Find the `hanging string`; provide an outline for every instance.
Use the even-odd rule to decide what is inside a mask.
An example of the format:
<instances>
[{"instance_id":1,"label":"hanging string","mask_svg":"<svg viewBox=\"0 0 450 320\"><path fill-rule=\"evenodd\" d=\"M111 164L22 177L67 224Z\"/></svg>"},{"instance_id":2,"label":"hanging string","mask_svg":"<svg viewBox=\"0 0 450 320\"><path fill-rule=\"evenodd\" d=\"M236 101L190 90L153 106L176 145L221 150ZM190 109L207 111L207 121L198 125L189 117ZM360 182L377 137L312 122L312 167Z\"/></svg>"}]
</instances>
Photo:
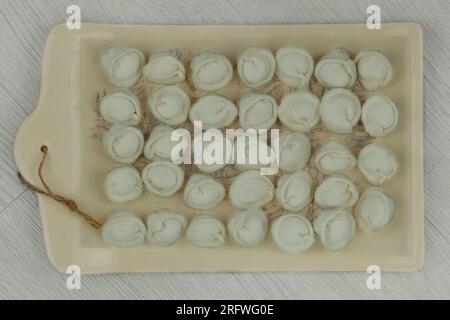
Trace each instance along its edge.
<instances>
[{"instance_id":1,"label":"hanging string","mask_svg":"<svg viewBox=\"0 0 450 320\"><path fill-rule=\"evenodd\" d=\"M43 176L43 169L46 159L48 155L48 147L44 145L40 148L43 155L40 163L38 169L38 175L41 183L44 189L39 188L32 184L24 178L20 172L18 173L18 177L23 184L31 190L37 193L44 195L53 199L61 203L67 207L71 212L80 216L89 224L98 230L101 227L102 223L98 221L90 215L80 209L74 200L65 197L54 193L52 191L46 182Z\"/></svg>"}]
</instances>

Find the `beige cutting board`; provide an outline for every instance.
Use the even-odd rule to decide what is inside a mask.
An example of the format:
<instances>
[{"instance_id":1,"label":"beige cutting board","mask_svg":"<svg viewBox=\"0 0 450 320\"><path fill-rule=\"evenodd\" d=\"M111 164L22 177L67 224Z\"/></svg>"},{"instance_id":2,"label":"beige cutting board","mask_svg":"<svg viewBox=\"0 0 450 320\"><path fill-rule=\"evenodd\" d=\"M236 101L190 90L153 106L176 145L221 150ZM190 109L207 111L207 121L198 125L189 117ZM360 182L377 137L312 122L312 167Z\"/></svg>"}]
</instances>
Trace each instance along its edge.
<instances>
[{"instance_id":1,"label":"beige cutting board","mask_svg":"<svg viewBox=\"0 0 450 320\"><path fill-rule=\"evenodd\" d=\"M147 56L158 49L176 49L186 66L192 53L207 49L225 53L234 64L238 53L249 45L261 45L274 50L282 46L302 46L309 50L316 59L329 50L338 47L344 47L354 54L363 49L381 49L390 59L394 68L394 77L389 85L377 92L387 95L400 107L400 126L389 136L374 141L387 144L397 155L400 163L400 173L384 189L396 199L397 209L393 222L381 232L364 234L358 230L352 243L340 252L329 252L322 248L318 239L311 249L302 254L288 254L277 249L270 239L260 247L248 249L237 247L228 240L225 247L212 249L194 247L183 238L174 247L160 248L148 244L134 249L120 249L108 246L101 239L98 232L54 200L38 195L46 246L50 261L59 270L64 272L69 265L80 265L82 273L136 272L237 271L365 271L369 265L379 265L382 271L414 271L422 268L424 251L422 88L422 32L419 25L411 23L384 23L382 30L369 30L363 25L274 25L252 26L156 26L83 24L81 30L67 30L64 24L57 26L49 35L44 53L40 100L35 111L26 119L16 137L14 152L18 170L29 180L39 186L36 170L41 157L40 148L44 144L49 147L49 156L44 173L52 189L77 201L81 208L102 221L115 209L131 209L144 218L153 209L167 207L178 210L188 218L197 213L183 205L180 194L168 199L160 199L147 194L136 202L120 205L109 203L101 190L106 171L117 165L108 158L101 145L101 137L106 125L100 121L96 108L98 98L114 89L105 79L100 70L98 61L102 51L112 45L125 44L140 48ZM278 99L289 90L275 80L270 86L261 90L272 94ZM224 220L234 212L227 200L212 212ZM341 138L355 150L360 143L366 143L364 136L356 134ZM235 101L244 90L234 81L231 87L222 92ZM155 88L140 81L134 89L143 100ZM329 136L319 127L311 135L314 149ZM368 185L357 171L350 173L362 192ZM268 208L273 218L281 211L272 203ZM368 93L359 92L362 101ZM308 208L307 215L313 216L312 208ZM226 176L222 179L227 184L231 178ZM198 92L189 92L195 98Z\"/></svg>"}]
</instances>

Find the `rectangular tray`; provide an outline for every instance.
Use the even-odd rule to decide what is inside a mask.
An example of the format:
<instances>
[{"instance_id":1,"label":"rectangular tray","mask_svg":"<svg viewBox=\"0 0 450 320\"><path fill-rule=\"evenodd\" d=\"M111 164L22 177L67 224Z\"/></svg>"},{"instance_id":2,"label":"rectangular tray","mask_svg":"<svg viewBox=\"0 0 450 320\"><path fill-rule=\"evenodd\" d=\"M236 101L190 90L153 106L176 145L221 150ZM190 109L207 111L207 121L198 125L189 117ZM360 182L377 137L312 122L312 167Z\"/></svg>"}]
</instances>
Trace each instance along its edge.
<instances>
[{"instance_id":1,"label":"rectangular tray","mask_svg":"<svg viewBox=\"0 0 450 320\"><path fill-rule=\"evenodd\" d=\"M286 45L302 46L309 50L315 58L336 47L344 47L354 54L365 48L383 50L394 66L394 77L388 86L378 91L390 97L400 107L400 120L399 127L390 136L378 140L392 148L400 160L400 173L384 189L395 198L397 205L396 215L391 225L381 232L363 235L358 230L352 244L340 252L325 252L318 240L310 250L301 254L289 254L281 252L270 241L257 248L245 249L229 244L222 248L208 249L194 247L184 239L172 247L160 248L148 244L134 249L119 249L105 245L98 232L54 200L38 195L46 246L49 258L56 269L64 272L69 265L79 265L82 273L135 272L238 271L365 271L369 265L379 265L382 271L414 271L422 268L424 251L422 85L422 32L419 25L412 23L383 23L382 30L368 30L365 25L271 25L249 26L156 26L83 24L81 30L69 30L63 25L57 26L48 37L44 54L40 101L35 112L26 119L16 137L14 151L18 170L30 181L39 186L36 170L41 157L40 146L46 144L50 152L44 173L52 189L78 202L81 208L103 221L112 210L123 208L133 210L143 217L155 208L170 207L191 216L194 212L183 206L180 195L170 200L159 199L147 194L139 200L129 204L115 205L108 202L103 194L102 185L106 172L115 165L104 153L96 131L95 103L100 91L112 89L100 71L98 61L102 51L113 44L126 44L142 49L147 55L159 49L180 48L192 52L208 49L225 53L234 64L238 52L250 45L262 45L273 50ZM225 220L232 212L226 200L214 213Z\"/></svg>"}]
</instances>

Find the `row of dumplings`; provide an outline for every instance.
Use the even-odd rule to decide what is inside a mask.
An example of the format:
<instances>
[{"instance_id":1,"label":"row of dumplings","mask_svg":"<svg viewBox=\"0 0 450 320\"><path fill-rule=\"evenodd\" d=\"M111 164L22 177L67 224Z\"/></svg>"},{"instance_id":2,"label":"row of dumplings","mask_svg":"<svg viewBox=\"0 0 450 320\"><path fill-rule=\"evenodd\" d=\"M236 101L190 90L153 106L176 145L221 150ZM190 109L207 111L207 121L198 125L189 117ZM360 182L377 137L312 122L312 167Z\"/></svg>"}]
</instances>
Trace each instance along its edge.
<instances>
[{"instance_id":1,"label":"row of dumplings","mask_svg":"<svg viewBox=\"0 0 450 320\"><path fill-rule=\"evenodd\" d=\"M314 158L316 168L321 172L330 176L317 188L315 199L319 206L326 208L334 206L326 203L332 194L337 199L330 202L342 201L335 206L341 206L347 203L347 197L351 198L352 190L356 190L354 184L347 178L343 174L358 165L359 170L371 185L381 186L391 180L398 171L398 160L394 153L386 146L379 144L370 144L363 148L356 159L348 147L336 141L332 140L321 146ZM184 182L184 172L181 166L168 161L153 161L145 166L141 173L132 166L122 166L114 168L108 172L104 181L104 190L107 197L111 202L122 203L135 200L143 196L144 188L157 197L169 197L181 189ZM308 204L311 197L311 192L307 193L302 191L308 186L309 191L312 187L312 181L308 174L306 179L303 169L309 160L310 152L310 143L308 137L302 133L286 133L281 134L280 165L285 174L278 179L277 200L288 210L296 211L302 209ZM273 199L274 189L271 180L264 176L252 165L241 165L237 167L243 171L232 182L229 194L231 202L235 207L242 208L265 205ZM218 205L225 198L225 187L209 175L194 174L189 179L184 189L184 201L190 208L209 210ZM202 164L198 166L201 171L208 173L222 168L226 164ZM283 192L288 194L284 197L298 204L296 206L290 205L282 197ZM356 195L356 200L346 206L351 206L358 200ZM292 134L301 136L303 142ZM337 186L341 186L342 190L336 191ZM337 183L327 183L336 179ZM303 182L299 184L298 179Z\"/></svg>"},{"instance_id":2,"label":"row of dumplings","mask_svg":"<svg viewBox=\"0 0 450 320\"><path fill-rule=\"evenodd\" d=\"M174 244L186 233L188 241L199 247L219 247L225 245L227 234L232 238L233 242L242 247L255 247L266 241L269 230L269 220L264 209L258 208L251 208L238 211L229 219L226 228L222 221L214 215L206 214L195 215L189 224L184 216L169 209L156 209L146 218L146 226L139 217L133 213L126 211L118 211L110 215L102 227L101 234L104 241L114 246L126 248L138 246L144 243L146 238L151 244L158 246L170 246ZM356 223L364 231L381 229L391 221L395 210L395 205L391 197L377 188L369 188L363 195L355 209L356 221L352 214L342 208L322 210L312 223L301 214L287 211L273 220L270 227L271 238L278 248L286 252L297 253L305 251L315 243L315 232L319 236L322 246L328 250L339 250L348 245L354 237ZM383 214L369 215L381 210Z\"/></svg>"},{"instance_id":3,"label":"row of dumplings","mask_svg":"<svg viewBox=\"0 0 450 320\"><path fill-rule=\"evenodd\" d=\"M373 137L382 137L387 135L395 129L399 120L399 109L391 99L383 95L375 95L368 98L362 107L358 98L354 93L346 89L332 89L326 92L321 100L313 94L308 92L298 92L289 94L283 97L279 106L274 97L268 94L250 93L245 95L238 101L237 106L227 98L217 94L209 94L201 97L191 106L191 101L188 95L180 88L176 86L163 86L148 97L148 109L154 117L164 124L171 126L178 125L186 121L188 117L192 121L202 121L202 129L215 128L219 129L228 127L239 116L240 127L244 129L268 129L273 126L278 118L290 130L305 133L309 132L320 120L329 131L341 134L347 134L352 132L353 128L361 118L366 132ZM131 91L120 90L106 96L100 101L100 113L105 120L113 124L124 126L135 126L141 121L142 113L140 101Z\"/></svg>"},{"instance_id":4,"label":"row of dumplings","mask_svg":"<svg viewBox=\"0 0 450 320\"><path fill-rule=\"evenodd\" d=\"M290 173L286 173L279 177L276 190L269 177L260 174L259 170L250 170L242 172L234 178L229 190L229 198L232 205L237 208L244 209L255 207L261 207L269 203L275 197L282 207L291 211L299 211L306 207L312 200L314 195L315 202L320 208L353 207L358 200L359 194L357 187L349 178L342 174L336 173L350 168L355 165L356 160L349 150L343 149L341 154L333 153L326 155L329 150L325 150L317 162L322 164L318 167L330 174L314 191L314 184L309 174L303 170L297 170ZM145 188L149 192L158 197L169 197L182 188L184 180L184 174L182 168L170 162L156 161L147 165L140 175L136 168L129 166L118 167L111 170L107 175L104 182L104 190L107 197L111 202L122 203L136 200L142 196ZM360 161L359 166L361 171L372 185L381 186L392 178L398 170L398 163L396 157L384 146L372 144L364 148L360 154ZM188 180L183 192L183 198L186 205L196 210L209 210L215 208L225 197L225 189L224 185L209 175L193 174ZM333 141L324 147L336 146L336 150L345 146Z\"/></svg>"},{"instance_id":5,"label":"row of dumplings","mask_svg":"<svg viewBox=\"0 0 450 320\"><path fill-rule=\"evenodd\" d=\"M172 141L171 137L175 129L165 125L155 126L145 144L143 134L139 129L129 126L114 125L103 135L103 144L111 159L118 163L129 164L134 163L142 153L147 160L154 161L172 161L172 151L178 150L174 148L181 148L180 153L186 156L192 151L194 158L198 157L197 152L203 152L203 160L207 154L217 152L215 141L202 141L202 151L195 147L195 140L192 144L194 147L187 145L181 145L176 141ZM286 172L291 172L303 168L309 160L311 153L311 143L308 135L302 133L286 131L273 138L271 143L278 145L279 155L279 161L278 165L280 169ZM219 164L219 162L209 164L205 162L196 165L200 171L208 173L214 172L219 170L229 163L234 163L233 160L238 158L240 154L245 155L245 163L240 163L236 164L237 169L242 170L258 169L262 167L262 160L258 154L256 164L250 164L250 158L249 153L255 147L259 150L263 148L272 154L271 147L261 140L255 140L245 139L245 143L234 143L234 137L223 136L222 145L224 149L222 152L223 158Z\"/></svg>"},{"instance_id":6,"label":"row of dumplings","mask_svg":"<svg viewBox=\"0 0 450 320\"><path fill-rule=\"evenodd\" d=\"M307 86L313 73L318 81L326 88L351 88L358 78L365 90L374 91L385 85L391 80L393 72L391 63L383 53L375 50L365 50L358 53L354 60L350 58L348 52L342 48L333 50L324 55L314 67L314 58L307 50L297 47L285 47L278 49L275 55L268 48L254 46L246 49L238 56L236 69L241 82L248 87L257 88L272 81L274 74L286 85L297 88L302 88ZM162 51L152 54L146 65L144 53L139 49L126 46L115 46L106 50L101 57L101 67L111 83L121 88L128 88L132 86L138 81L142 74L147 81L160 84L173 84L186 80L186 73L184 65L175 54L169 51ZM206 91L215 91L226 86L233 79L233 67L229 59L224 55L216 52L204 51L193 56L190 63L192 84L196 89Z\"/></svg>"}]
</instances>

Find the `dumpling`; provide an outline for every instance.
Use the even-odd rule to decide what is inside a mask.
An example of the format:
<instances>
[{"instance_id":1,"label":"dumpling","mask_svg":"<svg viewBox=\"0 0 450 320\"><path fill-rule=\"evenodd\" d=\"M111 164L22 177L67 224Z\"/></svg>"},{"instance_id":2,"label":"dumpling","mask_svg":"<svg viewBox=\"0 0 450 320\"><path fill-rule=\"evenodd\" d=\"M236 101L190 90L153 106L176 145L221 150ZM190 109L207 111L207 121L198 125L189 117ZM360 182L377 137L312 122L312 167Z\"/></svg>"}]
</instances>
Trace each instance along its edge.
<instances>
[{"instance_id":1,"label":"dumpling","mask_svg":"<svg viewBox=\"0 0 450 320\"><path fill-rule=\"evenodd\" d=\"M343 134L348 134L352 132L354 126L356 125L360 118L361 112L361 106L358 97L350 91L345 89L332 89L324 94L321 101L319 110L321 119L325 127L331 132Z\"/></svg>"},{"instance_id":2,"label":"dumpling","mask_svg":"<svg viewBox=\"0 0 450 320\"><path fill-rule=\"evenodd\" d=\"M391 196L383 192L379 188L371 187L365 191L362 195L355 208L355 212L356 220L361 230L366 231L378 231L382 229L392 221L395 211L395 201Z\"/></svg>"},{"instance_id":3,"label":"dumpling","mask_svg":"<svg viewBox=\"0 0 450 320\"><path fill-rule=\"evenodd\" d=\"M385 96L379 95L372 96L367 99L362 108L361 118L366 132L373 137L384 137L393 131L397 126L399 119L399 112L398 108L392 100Z\"/></svg>"},{"instance_id":4,"label":"dumpling","mask_svg":"<svg viewBox=\"0 0 450 320\"><path fill-rule=\"evenodd\" d=\"M176 141L172 141L171 137L174 130L175 129L171 127L166 125L159 125L154 128L145 144L144 149L144 154L145 158L149 160L153 160L170 161L171 157L172 149L180 142Z\"/></svg>"},{"instance_id":5,"label":"dumpling","mask_svg":"<svg viewBox=\"0 0 450 320\"><path fill-rule=\"evenodd\" d=\"M142 172L142 180L148 192L160 197L168 197L172 195L176 192L182 187L184 179L184 173L180 166L176 165L171 162L160 161L156 161L150 163L145 166Z\"/></svg>"},{"instance_id":6,"label":"dumpling","mask_svg":"<svg viewBox=\"0 0 450 320\"><path fill-rule=\"evenodd\" d=\"M193 218L190 223L187 230L187 239L193 244L200 247L219 247L224 245L226 236L226 230L223 222L216 217L211 215L198 215Z\"/></svg>"},{"instance_id":7,"label":"dumpling","mask_svg":"<svg viewBox=\"0 0 450 320\"><path fill-rule=\"evenodd\" d=\"M307 133L319 122L320 118L319 110L320 100L314 94L307 92L296 92L287 95L282 98L281 103L278 109L278 116L281 122L289 129L303 133Z\"/></svg>"},{"instance_id":8,"label":"dumpling","mask_svg":"<svg viewBox=\"0 0 450 320\"><path fill-rule=\"evenodd\" d=\"M154 53L151 57L148 62L143 69L143 74L145 79L151 82L161 84L172 84L184 81L185 79L185 69L181 61L177 58L175 54L166 51Z\"/></svg>"},{"instance_id":9,"label":"dumpling","mask_svg":"<svg viewBox=\"0 0 450 320\"><path fill-rule=\"evenodd\" d=\"M157 90L148 97L148 105L151 112L155 118L164 123L170 125L177 125L186 122L191 104L190 98L184 90L176 86L165 86Z\"/></svg>"},{"instance_id":10,"label":"dumpling","mask_svg":"<svg viewBox=\"0 0 450 320\"><path fill-rule=\"evenodd\" d=\"M329 52L320 59L315 68L314 74L317 80L326 88L349 88L353 87L357 77L356 67L354 61L349 57L348 52L344 49L336 49Z\"/></svg>"},{"instance_id":11,"label":"dumpling","mask_svg":"<svg viewBox=\"0 0 450 320\"><path fill-rule=\"evenodd\" d=\"M234 121L238 114L238 111L234 103L228 99L222 96L214 94L209 94L199 98L193 105L189 113L189 117L192 122L197 121L202 121L202 127L204 130L212 128L220 129L229 126Z\"/></svg>"},{"instance_id":12,"label":"dumpling","mask_svg":"<svg viewBox=\"0 0 450 320\"><path fill-rule=\"evenodd\" d=\"M140 176L139 172L136 168L129 166L124 166L115 168L109 171L104 181L104 190L105 194L109 201L116 203L120 203L129 202L137 199L142 196L143 192L143 183Z\"/></svg>"},{"instance_id":13,"label":"dumpling","mask_svg":"<svg viewBox=\"0 0 450 320\"><path fill-rule=\"evenodd\" d=\"M101 238L107 243L117 247L125 248L129 248L141 245L145 242L146 229L145 225L139 217L133 213L126 211L116 211L110 215L102 226L101 231Z\"/></svg>"},{"instance_id":14,"label":"dumpling","mask_svg":"<svg viewBox=\"0 0 450 320\"><path fill-rule=\"evenodd\" d=\"M202 152L201 152L195 148L195 141L193 150L194 154L194 159L202 157L202 163L195 162L198 169L203 172L210 173L215 172L225 167L226 164L232 162L233 152L233 144L229 138L223 136L221 146L222 150L216 148L220 148L220 143L216 144L215 139L208 141L202 140ZM197 152L200 154L197 157Z\"/></svg>"},{"instance_id":15,"label":"dumpling","mask_svg":"<svg viewBox=\"0 0 450 320\"><path fill-rule=\"evenodd\" d=\"M273 220L271 227L271 233L273 241L282 251L293 253L299 253L307 250L314 244L315 240L314 230L311 223L304 217L297 213L287 212Z\"/></svg>"},{"instance_id":16,"label":"dumpling","mask_svg":"<svg viewBox=\"0 0 450 320\"><path fill-rule=\"evenodd\" d=\"M332 175L325 179L316 189L314 197L315 201L320 208L328 209L333 208L340 207L345 208L354 206L357 201L359 196L359 192L356 186L350 179L345 176L341 175Z\"/></svg>"},{"instance_id":17,"label":"dumpling","mask_svg":"<svg viewBox=\"0 0 450 320\"><path fill-rule=\"evenodd\" d=\"M197 90L214 91L223 88L233 79L233 68L229 60L223 54L208 52L207 51L196 55L191 61L192 79L193 85Z\"/></svg>"},{"instance_id":18,"label":"dumpling","mask_svg":"<svg viewBox=\"0 0 450 320\"><path fill-rule=\"evenodd\" d=\"M343 209L339 208L337 209L321 211L318 216L313 222L314 231L319 235L323 247L329 250L339 250L345 248L351 241L355 234L355 219L350 213Z\"/></svg>"},{"instance_id":19,"label":"dumpling","mask_svg":"<svg viewBox=\"0 0 450 320\"><path fill-rule=\"evenodd\" d=\"M236 243L240 246L247 247L253 247L261 244L266 238L269 222L265 211L260 208L251 208L246 210L240 211L233 215L228 222L228 232L235 243Z\"/></svg>"},{"instance_id":20,"label":"dumpling","mask_svg":"<svg viewBox=\"0 0 450 320\"><path fill-rule=\"evenodd\" d=\"M140 102L137 96L129 91L121 90L110 94L103 97L100 103L99 109L101 115L103 119L113 124L128 125L132 126L136 125L140 122L142 117L141 106Z\"/></svg>"},{"instance_id":21,"label":"dumpling","mask_svg":"<svg viewBox=\"0 0 450 320\"><path fill-rule=\"evenodd\" d=\"M394 153L386 146L377 144L369 144L361 150L358 156L358 168L369 183L376 186L380 186L391 180L398 170L398 160Z\"/></svg>"},{"instance_id":22,"label":"dumpling","mask_svg":"<svg viewBox=\"0 0 450 320\"><path fill-rule=\"evenodd\" d=\"M248 209L254 207L262 207L271 201L274 196L274 186L271 180L267 176L261 175L259 171L251 170L240 174L235 178L230 187L229 194L230 201L232 205L240 209Z\"/></svg>"},{"instance_id":23,"label":"dumpling","mask_svg":"<svg viewBox=\"0 0 450 320\"><path fill-rule=\"evenodd\" d=\"M138 49L126 46L115 46L106 50L102 55L100 61L101 67L110 82L116 86L122 88L130 88L137 82L140 77L142 68L145 62L144 54Z\"/></svg>"},{"instance_id":24,"label":"dumpling","mask_svg":"<svg viewBox=\"0 0 450 320\"><path fill-rule=\"evenodd\" d=\"M189 179L186 186L184 190L184 200L186 204L190 207L194 209L201 210L207 210L211 209L215 207L224 199L225 195L225 189L222 183L217 182L215 179L209 176L198 174L193 174Z\"/></svg>"},{"instance_id":25,"label":"dumpling","mask_svg":"<svg viewBox=\"0 0 450 320\"><path fill-rule=\"evenodd\" d=\"M269 129L276 122L277 116L277 102L273 96L266 94L249 93L243 96L238 102L240 126L244 129Z\"/></svg>"},{"instance_id":26,"label":"dumpling","mask_svg":"<svg viewBox=\"0 0 450 320\"><path fill-rule=\"evenodd\" d=\"M285 174L279 177L275 194L277 200L283 208L290 211L297 212L306 207L313 199L314 185L311 176L305 171L297 171L290 174Z\"/></svg>"},{"instance_id":27,"label":"dumpling","mask_svg":"<svg viewBox=\"0 0 450 320\"><path fill-rule=\"evenodd\" d=\"M276 73L278 77L282 82L291 87L300 88L307 86L314 70L314 60L310 53L304 49L296 47L281 47L276 53Z\"/></svg>"},{"instance_id":28,"label":"dumpling","mask_svg":"<svg viewBox=\"0 0 450 320\"><path fill-rule=\"evenodd\" d=\"M114 161L127 164L135 162L142 152L144 144L144 138L142 132L135 127L119 125L115 124L103 135L103 145L110 156Z\"/></svg>"},{"instance_id":29,"label":"dumpling","mask_svg":"<svg viewBox=\"0 0 450 320\"><path fill-rule=\"evenodd\" d=\"M255 88L267 83L272 80L275 70L275 59L271 51L262 47L249 47L240 54L238 58L237 69L238 74L242 82L248 87Z\"/></svg>"},{"instance_id":30,"label":"dumpling","mask_svg":"<svg viewBox=\"0 0 450 320\"><path fill-rule=\"evenodd\" d=\"M347 146L336 141L329 141L321 146L315 155L315 164L317 169L324 174L331 175L329 174L343 173L355 167L357 162L355 157Z\"/></svg>"},{"instance_id":31,"label":"dumpling","mask_svg":"<svg viewBox=\"0 0 450 320\"><path fill-rule=\"evenodd\" d=\"M393 74L393 70L392 66L390 62L387 58L382 52L373 50L363 50L356 56L355 61L357 68L358 74L358 78L364 88L369 91L374 91L388 84L392 78Z\"/></svg>"},{"instance_id":32,"label":"dumpling","mask_svg":"<svg viewBox=\"0 0 450 320\"><path fill-rule=\"evenodd\" d=\"M169 209L164 208L162 209L158 209L152 212L147 218L147 232L146 237L150 243L159 246L168 246L172 245L180 239L183 235L187 225L187 220L180 214L176 213Z\"/></svg>"},{"instance_id":33,"label":"dumpling","mask_svg":"<svg viewBox=\"0 0 450 320\"><path fill-rule=\"evenodd\" d=\"M276 159L275 154L272 148L265 142L261 139L251 139L245 138L245 142L238 137L236 142L234 145L236 166L238 170L242 171L249 170L263 169L271 167L272 163L276 164Z\"/></svg>"},{"instance_id":34,"label":"dumpling","mask_svg":"<svg viewBox=\"0 0 450 320\"><path fill-rule=\"evenodd\" d=\"M279 158L279 168L286 172L292 172L303 169L308 162L311 154L311 144L308 136L302 133L296 132L284 132L280 134L278 139L273 139L271 145L276 152L278 144Z\"/></svg>"}]
</instances>

